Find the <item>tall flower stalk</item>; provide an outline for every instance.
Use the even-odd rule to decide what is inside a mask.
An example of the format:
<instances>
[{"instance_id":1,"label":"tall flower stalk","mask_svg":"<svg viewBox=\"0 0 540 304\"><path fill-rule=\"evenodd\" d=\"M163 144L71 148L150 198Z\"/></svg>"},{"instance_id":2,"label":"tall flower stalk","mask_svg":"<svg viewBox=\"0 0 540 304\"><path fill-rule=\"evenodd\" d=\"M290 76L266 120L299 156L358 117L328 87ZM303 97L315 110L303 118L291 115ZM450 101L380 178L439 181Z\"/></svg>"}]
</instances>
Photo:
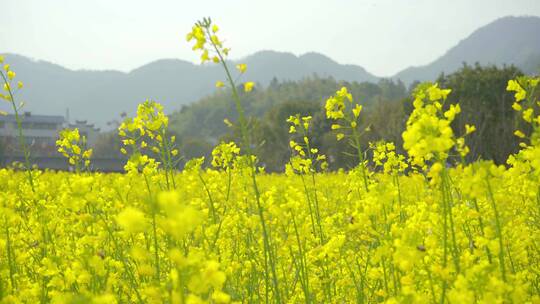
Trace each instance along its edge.
<instances>
[{"instance_id":1,"label":"tall flower stalk","mask_svg":"<svg viewBox=\"0 0 540 304\"><path fill-rule=\"evenodd\" d=\"M292 155L289 163L285 171L292 171L300 175L306 196L314 233L318 232L321 246L325 240L319 203L319 198L317 192L316 177L317 167L322 170L327 170L327 165L326 156L320 153L318 149L312 146L309 136L309 130L312 118L311 116L306 116L302 117L298 114L290 117L287 121L290 125L289 133L296 135L302 139L298 141L290 140L290 146L292 151ZM313 199L308 189L304 175L311 175L311 184L313 191Z\"/></svg>"},{"instance_id":2,"label":"tall flower stalk","mask_svg":"<svg viewBox=\"0 0 540 304\"><path fill-rule=\"evenodd\" d=\"M466 152L463 138L456 138L451 127L452 122L461 110L459 104L449 106L447 110L442 109L451 90L439 88L437 84L425 83L418 86L415 91L413 104L414 109L407 121L406 129L403 133L404 146L410 157L412 164L427 170L427 162L432 164L427 175L431 180L429 184L440 187L440 215L442 219L442 235L443 247L442 268L447 269L449 256L451 255L455 271L460 274L460 253L456 238L455 219L453 213L455 203L452 192L451 183L446 165L450 150L454 148L461 154ZM443 279L441 289L441 303L445 303L448 282Z\"/></svg>"},{"instance_id":3,"label":"tall flower stalk","mask_svg":"<svg viewBox=\"0 0 540 304\"><path fill-rule=\"evenodd\" d=\"M15 117L17 127L19 147L23 153L25 169L27 173L27 178L33 192L35 192L34 178L33 177L30 161L30 152L26 143L23 130L21 117L19 112L25 104L22 102L17 104L15 97L16 93L23 88L23 84L20 80L16 84L17 91L14 90L15 81L16 73L11 69L9 64L5 64L1 70L0 68L0 76L3 82L3 89L5 93L0 93L0 98L10 103L12 109ZM4 58L0 55L0 64L3 64ZM1 114L7 114L5 113L0 113Z\"/></svg>"},{"instance_id":4,"label":"tall flower stalk","mask_svg":"<svg viewBox=\"0 0 540 304\"><path fill-rule=\"evenodd\" d=\"M77 128L73 129L65 129L60 132L60 138L55 142L58 148L58 152L68 159L69 165L75 166L75 172L80 174L81 170L89 169L90 161L93 151L92 149L87 149L87 141L85 136L81 136L78 129Z\"/></svg>"},{"instance_id":5,"label":"tall flower stalk","mask_svg":"<svg viewBox=\"0 0 540 304\"><path fill-rule=\"evenodd\" d=\"M174 146L175 139L174 136L169 137L168 130L168 117L164 114L162 105L154 101L147 100L138 106L137 112L137 116L133 118L126 118L123 123L119 126L119 135L122 139L123 146L120 151L124 154L128 154L128 148L131 152L131 156L125 168L128 173L137 174L141 171L145 183L148 195L148 199L150 203L154 254L155 278L159 283L161 272L161 265L159 253L160 248L159 243L157 227L157 217L159 212L154 192L151 186L151 181L152 177L163 171L165 179L165 185L164 189L158 189L169 191L175 189L176 185L174 177L175 168L178 160L174 158L178 155L178 151ZM149 156L153 154L158 156L162 162L158 162L153 158ZM163 170L158 169L161 164Z\"/></svg>"},{"instance_id":6,"label":"tall flower stalk","mask_svg":"<svg viewBox=\"0 0 540 304\"><path fill-rule=\"evenodd\" d=\"M276 270L276 263L271 244L271 236L261 200L261 195L256 175L257 170L256 165L256 158L251 147L249 137L249 131L245 112L242 106L241 101L236 82L225 59L229 52L229 48L224 48L222 43L216 34L219 29L217 25L213 24L210 18L205 18L194 25L191 32L187 35L188 42L195 39L196 43L192 49L202 51L201 62L211 61L221 64L226 74L227 82L230 87L238 115L238 121L240 128L242 145L241 145L247 156L253 190L254 190L258 213L261 225L264 247L264 264L265 270L266 298L266 302L269 302L269 288L270 270L272 282L274 299L277 303L281 303L280 295L279 282ZM254 83L252 82L243 83L244 91L248 92L252 90ZM237 68L241 74L245 73L247 66L244 64L238 64ZM216 86L224 86L223 82L218 82ZM214 53L210 59L210 52Z\"/></svg>"},{"instance_id":7,"label":"tall flower stalk","mask_svg":"<svg viewBox=\"0 0 540 304\"><path fill-rule=\"evenodd\" d=\"M365 191L369 191L368 184L368 174L364 154L361 145L361 140L362 132L358 129L359 125L359 117L363 107L359 104L355 102L351 93L349 93L346 87L342 87L335 95L328 98L325 105L326 117L337 122L331 126L332 130L337 130L336 138L339 141L346 137L349 139L349 143L356 151ZM346 100L352 111L346 111Z\"/></svg>"}]
</instances>

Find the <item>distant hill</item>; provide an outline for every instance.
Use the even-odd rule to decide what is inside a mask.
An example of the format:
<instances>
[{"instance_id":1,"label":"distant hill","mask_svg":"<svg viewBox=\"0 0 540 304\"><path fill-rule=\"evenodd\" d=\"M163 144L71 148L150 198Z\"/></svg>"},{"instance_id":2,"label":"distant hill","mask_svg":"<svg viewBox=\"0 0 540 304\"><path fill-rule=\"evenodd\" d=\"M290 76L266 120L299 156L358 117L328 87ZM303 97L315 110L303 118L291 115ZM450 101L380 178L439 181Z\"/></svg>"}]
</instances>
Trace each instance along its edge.
<instances>
[{"instance_id":1,"label":"distant hill","mask_svg":"<svg viewBox=\"0 0 540 304\"><path fill-rule=\"evenodd\" d=\"M225 75L220 66L214 64L208 65L199 65L176 59L165 59L152 62L126 73L114 71L69 70L58 65L43 61L36 61L20 55L6 54L6 62L10 63L17 74L17 78L25 83L25 88L18 99L27 101L25 110L43 114L65 114L68 107L71 119L84 119L103 127L109 121L118 117L121 112L134 113L138 104L148 98L154 99L163 104L168 112L176 111L183 105L191 103L214 92L216 80L225 80ZM267 51L261 51L245 58L240 61L248 64L248 70L241 80L255 81L267 86L274 77L280 80L298 80L315 75L323 77L331 76L338 80L377 82L377 78L360 67L351 65L342 65L321 54L309 53L298 57L290 53ZM0 105L0 109L5 109L7 105Z\"/></svg>"},{"instance_id":2,"label":"distant hill","mask_svg":"<svg viewBox=\"0 0 540 304\"><path fill-rule=\"evenodd\" d=\"M168 113L178 110L184 105L192 103L215 92L215 81L226 79L220 66L214 64L200 65L177 59L165 59L155 61L128 72L105 71L72 70L44 61L37 61L20 55L6 54L6 61L10 63L20 79L26 84L25 89L21 92L20 99L27 101L26 110L42 114L64 114L69 107L71 119L81 119L96 123L99 127L104 127L108 121L119 117L120 113L126 111L130 116L135 112L137 104L150 97L163 104ZM540 69L540 17L506 17L497 20L477 30L434 62L424 66L408 68L392 77L409 84L415 80L435 80L441 72L450 73L461 67L463 62L500 65L512 63L527 73L538 73ZM248 64L248 70L241 80L255 81L266 86L275 78L281 81L295 81L316 75L323 78L331 77L337 80L364 82L376 82L380 79L359 66L340 64L321 54L311 52L297 57L290 53L270 51L261 51L240 60ZM0 110L6 110L6 104L0 103Z\"/></svg>"},{"instance_id":3,"label":"distant hill","mask_svg":"<svg viewBox=\"0 0 540 304\"><path fill-rule=\"evenodd\" d=\"M282 81L293 80L299 80L315 74L323 78L332 77L337 80L341 80L362 82L366 81L371 82L376 82L379 78L367 72L363 67L352 65L345 65L339 64L328 57L318 53L313 52L307 53L298 57L290 53L270 51L261 51L247 57L243 61L248 64L248 71L245 76L250 79L254 79L263 84L268 84L274 77Z\"/></svg>"},{"instance_id":4,"label":"distant hill","mask_svg":"<svg viewBox=\"0 0 540 304\"><path fill-rule=\"evenodd\" d=\"M460 42L435 61L427 65L416 67L410 67L398 73L393 77L401 79L405 83L409 84L416 80L423 81L436 79L442 71L447 74L453 72L460 68L464 62L471 64L478 62L482 65L514 65L526 73L540 73L540 17L503 17L476 30L469 36Z\"/></svg>"}]
</instances>

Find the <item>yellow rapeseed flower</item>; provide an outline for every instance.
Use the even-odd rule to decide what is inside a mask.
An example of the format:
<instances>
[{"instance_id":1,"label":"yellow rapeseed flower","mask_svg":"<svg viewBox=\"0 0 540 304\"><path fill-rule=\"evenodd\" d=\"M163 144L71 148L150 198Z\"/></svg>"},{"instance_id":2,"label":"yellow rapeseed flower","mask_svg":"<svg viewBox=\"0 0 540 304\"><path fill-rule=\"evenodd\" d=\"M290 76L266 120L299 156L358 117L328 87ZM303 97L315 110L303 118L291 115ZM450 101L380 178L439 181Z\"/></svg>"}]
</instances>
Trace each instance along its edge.
<instances>
[{"instance_id":1,"label":"yellow rapeseed flower","mask_svg":"<svg viewBox=\"0 0 540 304\"><path fill-rule=\"evenodd\" d=\"M521 131L520 130L516 130L514 133L514 135L520 138L525 138L525 134Z\"/></svg>"},{"instance_id":2,"label":"yellow rapeseed flower","mask_svg":"<svg viewBox=\"0 0 540 304\"><path fill-rule=\"evenodd\" d=\"M241 64L237 64L236 67L239 71L239 72L243 74L244 73L245 73L247 69L247 65L243 63Z\"/></svg>"},{"instance_id":3,"label":"yellow rapeseed flower","mask_svg":"<svg viewBox=\"0 0 540 304\"><path fill-rule=\"evenodd\" d=\"M147 226L147 221L143 212L136 208L131 207L127 207L119 213L116 217L116 221L121 228L130 233L136 233L145 231Z\"/></svg>"},{"instance_id":4,"label":"yellow rapeseed flower","mask_svg":"<svg viewBox=\"0 0 540 304\"><path fill-rule=\"evenodd\" d=\"M244 83L244 91L246 92L248 92L252 91L253 88L255 84L253 83L255 82L248 82Z\"/></svg>"}]
</instances>

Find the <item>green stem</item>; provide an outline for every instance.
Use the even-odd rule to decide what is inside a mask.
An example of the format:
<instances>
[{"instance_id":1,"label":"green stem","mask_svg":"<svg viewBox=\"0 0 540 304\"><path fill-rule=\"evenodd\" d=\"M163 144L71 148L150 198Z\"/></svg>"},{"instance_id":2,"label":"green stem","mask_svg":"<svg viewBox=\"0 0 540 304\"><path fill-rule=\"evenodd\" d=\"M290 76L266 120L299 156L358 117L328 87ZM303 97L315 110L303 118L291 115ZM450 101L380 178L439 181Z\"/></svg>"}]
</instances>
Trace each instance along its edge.
<instances>
[{"instance_id":1,"label":"green stem","mask_svg":"<svg viewBox=\"0 0 540 304\"><path fill-rule=\"evenodd\" d=\"M489 177L487 177L486 180L489 197L493 210L495 219L496 227L496 232L499 242L499 263L500 265L502 278L505 283L506 281L506 273L505 264L504 251L502 231L502 226L500 221L500 217L494 197L490 182L489 181Z\"/></svg>"},{"instance_id":2,"label":"green stem","mask_svg":"<svg viewBox=\"0 0 540 304\"><path fill-rule=\"evenodd\" d=\"M447 170L446 171L446 167L443 172L444 176L443 180L446 197L447 208L449 221L450 225L450 229L453 247L452 254L455 268L458 274L460 271L459 252L456 239L454 223L452 210L453 206L452 195L449 183L450 178L449 178Z\"/></svg>"},{"instance_id":3,"label":"green stem","mask_svg":"<svg viewBox=\"0 0 540 304\"><path fill-rule=\"evenodd\" d=\"M199 178L202 183L205 190L209 199L209 208L212 214L213 221L213 225L217 223L217 216L216 211L214 205L213 199L209 189L199 170L198 173Z\"/></svg>"},{"instance_id":4,"label":"green stem","mask_svg":"<svg viewBox=\"0 0 540 304\"><path fill-rule=\"evenodd\" d=\"M321 220L319 205L315 177L315 169L312 164L311 173L313 190L315 215L319 231L321 246L324 242L324 235L322 227ZM306 142L306 147L308 159L315 163L314 157L311 151L311 147L309 139L308 134L308 130L302 125L303 138L308 138ZM307 188L304 182L304 186L306 193L309 199L309 195L307 192Z\"/></svg>"},{"instance_id":5,"label":"green stem","mask_svg":"<svg viewBox=\"0 0 540 304\"><path fill-rule=\"evenodd\" d=\"M365 165L364 164L364 158L363 153L361 148L360 135L357 130L355 126L354 128L352 128L354 143L355 143L355 147L357 150L358 157L359 161L359 164L364 184L365 191L367 192L369 191L368 186L368 182Z\"/></svg>"},{"instance_id":6,"label":"green stem","mask_svg":"<svg viewBox=\"0 0 540 304\"><path fill-rule=\"evenodd\" d=\"M264 242L265 268L265 276L268 276L268 263L270 264L272 273L274 288L274 293L277 303L281 303L277 274L275 268L275 263L270 245L270 237L267 230L264 214L261 202L260 195L256 178L256 168L252 157L253 153L249 144L247 125L244 111L242 107L237 89L228 67L220 50L210 38L209 40L214 48L226 73L228 81L231 87L236 108L239 115L239 120L243 145L247 155L249 164L251 168L251 179L256 199L257 207L262 229ZM208 28L206 28L207 35L211 38L211 35Z\"/></svg>"},{"instance_id":7,"label":"green stem","mask_svg":"<svg viewBox=\"0 0 540 304\"><path fill-rule=\"evenodd\" d=\"M156 273L156 281L159 282L160 280L160 266L159 255L158 240L157 236L156 213L156 207L154 204L154 202L149 182L147 176L143 173L149 196L150 199L152 203L151 205L152 215L152 223L154 250L154 254Z\"/></svg>"},{"instance_id":8,"label":"green stem","mask_svg":"<svg viewBox=\"0 0 540 304\"><path fill-rule=\"evenodd\" d=\"M305 295L306 303L309 304L311 301L311 299L309 291L309 276L306 263L305 255L302 244L300 238L294 214L290 214L292 215L292 220L295 231L295 234L297 242L299 248L300 260L300 264L302 269L303 277L304 275L303 285L305 285L304 291Z\"/></svg>"},{"instance_id":9,"label":"green stem","mask_svg":"<svg viewBox=\"0 0 540 304\"><path fill-rule=\"evenodd\" d=\"M15 268L13 264L14 261L13 257L11 240L9 231L9 227L8 223L7 218L5 218L5 222L6 242L7 252L9 268L9 272L11 287L12 293L16 288L14 276L15 272Z\"/></svg>"},{"instance_id":10,"label":"green stem","mask_svg":"<svg viewBox=\"0 0 540 304\"><path fill-rule=\"evenodd\" d=\"M124 255L123 247L119 245L117 240L114 236L113 232L107 223L111 222L98 214L99 217L103 220L104 224L109 236L112 240L115 247L115 253L117 254L130 278L129 283L130 281L130 286L134 292L138 299L139 303L144 303L141 295L139 291L139 287L137 283L136 279L130 266L128 263L127 259Z\"/></svg>"},{"instance_id":11,"label":"green stem","mask_svg":"<svg viewBox=\"0 0 540 304\"><path fill-rule=\"evenodd\" d=\"M14 112L15 118L17 124L19 144L24 156L25 162L25 168L27 172L28 178L29 183L33 192L35 192L34 180L32 175L29 157L29 151L24 140L24 136L22 126L22 122L20 118L11 87L6 77L2 71L0 71L0 74L8 90L11 105Z\"/></svg>"},{"instance_id":12,"label":"green stem","mask_svg":"<svg viewBox=\"0 0 540 304\"><path fill-rule=\"evenodd\" d=\"M401 188L399 179L399 175L398 173L394 173L394 178L398 193L398 202L400 218L400 222L403 222L405 218L405 216L403 212L402 199Z\"/></svg>"}]
</instances>

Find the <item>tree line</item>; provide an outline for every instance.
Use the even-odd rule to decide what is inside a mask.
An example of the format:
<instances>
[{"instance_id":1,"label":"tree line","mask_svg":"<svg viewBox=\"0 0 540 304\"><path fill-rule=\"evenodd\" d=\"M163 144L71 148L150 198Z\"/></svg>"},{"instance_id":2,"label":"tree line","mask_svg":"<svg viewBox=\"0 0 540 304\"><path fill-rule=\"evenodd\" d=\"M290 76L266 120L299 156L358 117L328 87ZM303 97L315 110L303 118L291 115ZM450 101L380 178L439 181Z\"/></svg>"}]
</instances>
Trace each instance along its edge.
<instances>
[{"instance_id":1,"label":"tree line","mask_svg":"<svg viewBox=\"0 0 540 304\"><path fill-rule=\"evenodd\" d=\"M328 157L330 169L351 168L354 164L348 154L353 152L345 141L338 141L331 129L331 122L324 117L324 104L326 99L342 86L346 86L353 95L365 107L361 114L362 146L369 153L369 143L381 140L394 142L399 152L402 146L402 134L408 116L412 110L411 92L418 83L414 83L407 87L400 81L384 79L377 83L361 82L347 82L314 76L300 81L279 81L275 78L268 87L256 86L253 92L243 94L242 102L249 119L251 134L250 142L260 162L268 172L282 172L290 156L289 131L286 119L293 114L311 115L313 128L310 135L315 146ZM507 81L523 74L515 66L497 66L464 65L460 70L448 75L441 74L436 81L440 87L453 89L448 98L448 104L460 103L461 113L452 126L456 135L465 134L465 124L475 125L477 130L466 138L471 151L465 160L491 159L498 163L504 163L508 155L518 150L519 140L513 133L518 126L518 113L512 109L513 97L506 89ZM221 141L238 141L239 132L233 123L237 120L229 92L224 89L170 114L170 130L176 135L179 148L185 159L204 156L210 161L212 148ZM96 147L96 155L118 155L120 143L114 131L103 136Z\"/></svg>"}]
</instances>

